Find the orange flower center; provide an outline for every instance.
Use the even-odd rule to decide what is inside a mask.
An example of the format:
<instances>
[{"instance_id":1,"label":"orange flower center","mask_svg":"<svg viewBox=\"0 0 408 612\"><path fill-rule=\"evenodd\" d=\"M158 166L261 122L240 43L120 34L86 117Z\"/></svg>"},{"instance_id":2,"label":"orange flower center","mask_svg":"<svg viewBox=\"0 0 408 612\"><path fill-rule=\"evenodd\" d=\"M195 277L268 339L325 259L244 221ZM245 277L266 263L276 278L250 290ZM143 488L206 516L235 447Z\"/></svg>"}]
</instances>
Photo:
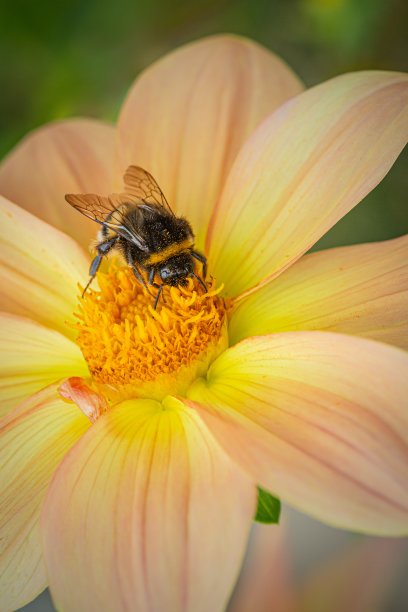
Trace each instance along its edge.
<instances>
[{"instance_id":1,"label":"orange flower center","mask_svg":"<svg viewBox=\"0 0 408 612\"><path fill-rule=\"evenodd\" d=\"M223 299L218 295L222 288L215 290L212 282L209 286L209 291L205 294L201 286L189 279L187 287L165 287L156 310L153 309L154 299L139 283L128 266L120 267L112 263L107 273L99 273L98 278L100 290L89 290L80 302L76 313L79 345L90 369L94 382L112 386L132 385L134 395L138 388L134 383L152 381L190 367L192 363L204 357L210 362L219 351L220 339L225 349L226 309Z\"/></svg>"}]
</instances>

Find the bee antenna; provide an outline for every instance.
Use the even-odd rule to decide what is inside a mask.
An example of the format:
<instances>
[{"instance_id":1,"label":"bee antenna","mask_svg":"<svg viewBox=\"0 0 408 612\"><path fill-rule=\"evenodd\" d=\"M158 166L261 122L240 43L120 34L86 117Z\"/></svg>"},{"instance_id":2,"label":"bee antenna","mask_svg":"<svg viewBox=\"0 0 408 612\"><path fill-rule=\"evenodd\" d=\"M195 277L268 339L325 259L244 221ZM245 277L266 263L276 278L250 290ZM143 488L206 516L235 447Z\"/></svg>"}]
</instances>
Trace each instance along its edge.
<instances>
[{"instance_id":1,"label":"bee antenna","mask_svg":"<svg viewBox=\"0 0 408 612\"><path fill-rule=\"evenodd\" d=\"M192 273L192 277L193 275L195 279L198 280L198 281L204 289L207 294L208 290L208 289L206 285L202 279L193 272Z\"/></svg>"}]
</instances>

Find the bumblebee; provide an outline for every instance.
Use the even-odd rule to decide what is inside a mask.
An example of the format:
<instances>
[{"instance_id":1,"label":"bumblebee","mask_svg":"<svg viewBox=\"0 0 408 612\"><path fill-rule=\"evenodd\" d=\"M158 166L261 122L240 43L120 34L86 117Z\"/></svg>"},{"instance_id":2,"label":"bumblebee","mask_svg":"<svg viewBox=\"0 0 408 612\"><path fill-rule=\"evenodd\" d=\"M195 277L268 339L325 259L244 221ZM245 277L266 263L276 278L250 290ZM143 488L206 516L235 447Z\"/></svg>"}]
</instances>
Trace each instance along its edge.
<instances>
[{"instance_id":1,"label":"bumblebee","mask_svg":"<svg viewBox=\"0 0 408 612\"><path fill-rule=\"evenodd\" d=\"M83 296L96 275L104 257L113 251L119 252L131 268L138 281L149 291L148 285L157 289L154 305L156 310L164 285L177 286L186 286L188 277L195 277L206 292L207 287L204 281L206 276L207 262L205 256L194 249L194 235L191 226L187 220L174 214L158 184L150 173L140 167L131 165L126 171L124 176L125 192L104 197L94 194L68 194L64 197L68 203L85 216L101 225L96 244L96 255L91 263L89 272L90 278L84 290ZM202 265L202 278L195 273L195 264L198 260ZM156 277L161 281L156 283Z\"/></svg>"}]
</instances>

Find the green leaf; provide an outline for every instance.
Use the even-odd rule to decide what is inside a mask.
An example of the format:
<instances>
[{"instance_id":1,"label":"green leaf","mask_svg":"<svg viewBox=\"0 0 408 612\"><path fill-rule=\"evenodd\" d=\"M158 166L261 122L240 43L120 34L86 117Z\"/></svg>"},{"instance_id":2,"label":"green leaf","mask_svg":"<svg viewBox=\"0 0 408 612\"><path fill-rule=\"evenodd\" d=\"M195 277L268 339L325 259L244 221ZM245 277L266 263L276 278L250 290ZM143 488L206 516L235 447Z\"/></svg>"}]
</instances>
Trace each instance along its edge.
<instances>
[{"instance_id":1,"label":"green leaf","mask_svg":"<svg viewBox=\"0 0 408 612\"><path fill-rule=\"evenodd\" d=\"M281 508L281 503L279 499L271 495L271 494L260 487L258 487L258 502L256 514L254 519L256 522L268 524L274 524L279 523L280 514Z\"/></svg>"}]
</instances>

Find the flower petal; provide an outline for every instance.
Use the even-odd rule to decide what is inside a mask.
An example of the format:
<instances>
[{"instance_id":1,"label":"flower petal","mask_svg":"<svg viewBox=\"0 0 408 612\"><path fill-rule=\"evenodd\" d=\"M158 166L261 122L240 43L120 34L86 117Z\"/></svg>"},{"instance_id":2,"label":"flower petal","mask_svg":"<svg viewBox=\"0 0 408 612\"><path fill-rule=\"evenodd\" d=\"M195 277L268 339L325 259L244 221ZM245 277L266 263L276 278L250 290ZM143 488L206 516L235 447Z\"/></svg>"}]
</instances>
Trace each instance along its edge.
<instances>
[{"instance_id":1,"label":"flower petal","mask_svg":"<svg viewBox=\"0 0 408 612\"><path fill-rule=\"evenodd\" d=\"M193 411L187 410L175 399L169 398L164 406L152 400L127 401L100 418L61 465L49 490L43 513L44 547L52 594L57 608L65 610L171 610L196 612L222 609L238 572L256 503L254 485L225 454Z\"/></svg>"},{"instance_id":2,"label":"flower petal","mask_svg":"<svg viewBox=\"0 0 408 612\"><path fill-rule=\"evenodd\" d=\"M229 328L230 342L234 343L247 337L281 331L302 330L317 330L332 331L368 337L408 349L408 235L391 241L332 249L304 256L288 270L268 285L244 300L240 301L232 315Z\"/></svg>"},{"instance_id":3,"label":"flower petal","mask_svg":"<svg viewBox=\"0 0 408 612\"><path fill-rule=\"evenodd\" d=\"M225 282L229 295L236 296L265 284L288 267L315 243L319 238L378 184L388 171L407 141L408 131L408 75L375 71L343 75L306 91L287 103L261 124L242 149L232 169L211 226L208 242L210 270L218 280Z\"/></svg>"},{"instance_id":4,"label":"flower petal","mask_svg":"<svg viewBox=\"0 0 408 612\"><path fill-rule=\"evenodd\" d=\"M4 415L25 398L56 381L67 376L85 376L89 375L87 366L78 346L61 334L29 320L5 313L0 313L0 416Z\"/></svg>"},{"instance_id":5,"label":"flower petal","mask_svg":"<svg viewBox=\"0 0 408 612\"><path fill-rule=\"evenodd\" d=\"M48 585L42 554L39 522L40 512L45 493L53 473L63 456L89 426L89 420L73 405L59 400L55 386L47 389L32 397L19 407L15 414L0 422L0 454L2 459L0 467L0 586L2 610L16 610L36 597Z\"/></svg>"},{"instance_id":6,"label":"flower petal","mask_svg":"<svg viewBox=\"0 0 408 612\"><path fill-rule=\"evenodd\" d=\"M73 337L74 329L67 325L67 321L72 320L72 313L75 307L79 290L78 283L85 285L88 275L88 261L83 252L73 240L64 234L15 205L0 196L0 309L16 314L29 317L45 325L59 330L65 335Z\"/></svg>"},{"instance_id":7,"label":"flower petal","mask_svg":"<svg viewBox=\"0 0 408 612\"><path fill-rule=\"evenodd\" d=\"M166 56L143 73L131 90L122 110L119 120L120 163L123 168L132 163L140 165L153 174L177 213L188 217L197 236L197 247L202 248L206 230L211 213L236 154L249 134L261 120L288 99L303 90L301 84L288 67L274 55L254 42L236 36L214 36L185 46Z\"/></svg>"},{"instance_id":8,"label":"flower petal","mask_svg":"<svg viewBox=\"0 0 408 612\"><path fill-rule=\"evenodd\" d=\"M188 394L202 417L233 458L249 471L259 484L295 506L325 522L349 529L385 535L397 535L408 532L408 491L405 483L408 470L408 417L407 408L408 386L408 355L401 350L369 340L325 332L289 332L275 335L251 338L226 351L210 366L207 382L202 379L194 384Z\"/></svg>"},{"instance_id":9,"label":"flower petal","mask_svg":"<svg viewBox=\"0 0 408 612\"><path fill-rule=\"evenodd\" d=\"M254 523L252 529L248 550L241 573L228 607L226 612L247 612L251 610L258 612L295 612L294 602L295 592L288 554L289 548L287 524L269 525Z\"/></svg>"},{"instance_id":10,"label":"flower petal","mask_svg":"<svg viewBox=\"0 0 408 612\"><path fill-rule=\"evenodd\" d=\"M110 408L108 402L104 396L97 392L89 385L87 381L80 377L70 377L61 384L58 389L60 396L67 400L74 402L78 407L92 423L96 422L100 416Z\"/></svg>"},{"instance_id":11,"label":"flower petal","mask_svg":"<svg viewBox=\"0 0 408 612\"><path fill-rule=\"evenodd\" d=\"M116 132L114 127L99 121L86 119L70 119L49 124L36 130L23 139L5 159L0 167L0 193L48 223L69 234L84 246L88 246L90 239L95 236L97 230L94 223L81 216L64 201L65 193L92 192L104 195L112 191L115 155L116 151Z\"/></svg>"}]
</instances>

